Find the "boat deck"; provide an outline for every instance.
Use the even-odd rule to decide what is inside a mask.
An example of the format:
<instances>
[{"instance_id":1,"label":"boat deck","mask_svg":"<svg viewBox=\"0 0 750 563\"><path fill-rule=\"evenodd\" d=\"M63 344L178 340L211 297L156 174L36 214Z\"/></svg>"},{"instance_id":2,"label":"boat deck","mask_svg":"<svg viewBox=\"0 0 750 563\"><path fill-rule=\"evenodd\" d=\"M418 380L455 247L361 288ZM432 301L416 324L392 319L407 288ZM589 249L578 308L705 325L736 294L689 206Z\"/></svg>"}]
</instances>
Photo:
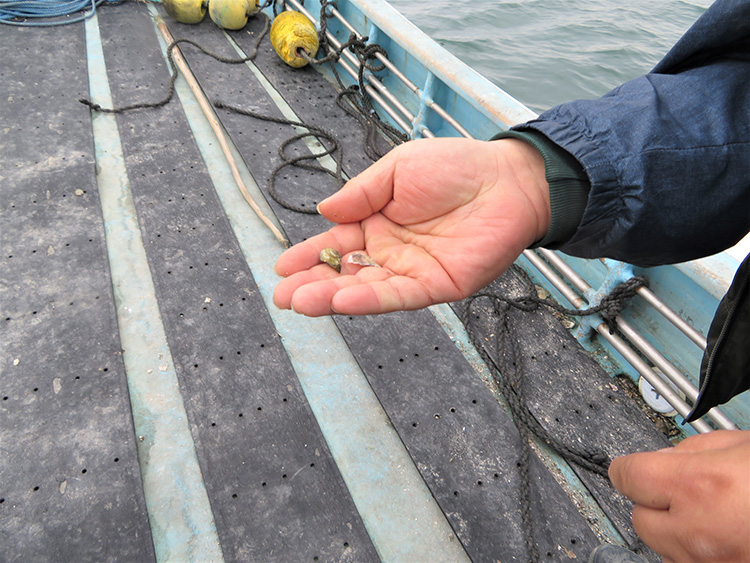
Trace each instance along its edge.
<instances>
[{"instance_id":1,"label":"boat deck","mask_svg":"<svg viewBox=\"0 0 750 563\"><path fill-rule=\"evenodd\" d=\"M87 22L51 28L0 27L0 162L2 274L0 297L0 559L7 561L527 561L521 512L521 438L459 318L464 304L373 317L309 319L273 307L274 261L283 248L242 199L216 139L182 78L177 81L175 99L162 107L111 115L91 110L77 100L87 97L106 107L158 100L167 89L169 70L150 8L142 3L103 7ZM613 455L669 445L667 436L630 396L627 380L611 379L550 312L510 313L523 355L526 397L533 415L553 434L568 443ZM296 117L334 132L345 148L343 168L350 177L367 167L359 123L335 105L336 89L313 68L291 69L278 60L266 37L253 63L224 65L186 44L181 49L207 96L275 117ZM533 535L543 560L583 560L602 541L634 542L627 504L602 477L566 463L543 445L535 444L530 462ZM266 182L280 161L278 147L297 131L289 126L217 110L256 198L293 243L329 228L322 216L292 212L268 197ZM221 56L235 58L251 51L264 22L258 16L242 31L225 34L208 19L192 27L166 20L175 38L189 38ZM277 177L277 189L287 201L311 209L337 186L327 175L287 167ZM498 321L490 304L476 306L472 328L495 353ZM520 283L509 274L496 287L512 295Z\"/></svg>"}]
</instances>

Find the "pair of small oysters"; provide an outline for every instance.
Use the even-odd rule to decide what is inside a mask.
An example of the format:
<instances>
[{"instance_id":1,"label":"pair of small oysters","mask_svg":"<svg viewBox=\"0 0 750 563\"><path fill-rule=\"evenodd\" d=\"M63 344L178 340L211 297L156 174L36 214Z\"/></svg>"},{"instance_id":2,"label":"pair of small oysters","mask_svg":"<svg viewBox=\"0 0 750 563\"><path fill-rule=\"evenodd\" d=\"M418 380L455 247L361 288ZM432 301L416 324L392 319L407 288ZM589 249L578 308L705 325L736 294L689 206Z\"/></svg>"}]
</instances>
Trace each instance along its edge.
<instances>
[{"instance_id":1,"label":"pair of small oysters","mask_svg":"<svg viewBox=\"0 0 750 563\"><path fill-rule=\"evenodd\" d=\"M319 257L321 261L327 264L338 272L341 272L341 253L337 250L333 248L325 248L320 253ZM348 256L347 261L349 263L364 266L369 266L380 267L370 256L363 252L354 252Z\"/></svg>"}]
</instances>

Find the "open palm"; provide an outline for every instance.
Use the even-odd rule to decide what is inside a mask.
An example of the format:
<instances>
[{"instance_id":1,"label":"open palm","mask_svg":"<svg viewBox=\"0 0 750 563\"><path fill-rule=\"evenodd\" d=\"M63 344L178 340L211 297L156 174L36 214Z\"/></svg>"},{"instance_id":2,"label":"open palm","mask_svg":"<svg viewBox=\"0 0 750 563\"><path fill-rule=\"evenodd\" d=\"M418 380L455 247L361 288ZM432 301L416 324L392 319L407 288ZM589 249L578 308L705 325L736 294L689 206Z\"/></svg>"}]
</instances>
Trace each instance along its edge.
<instances>
[{"instance_id":1,"label":"open palm","mask_svg":"<svg viewBox=\"0 0 750 563\"><path fill-rule=\"evenodd\" d=\"M433 139L410 142L395 149L318 206L320 213L338 225L289 249L277 260L276 271L285 278L276 288L274 299L277 306L312 316L332 314L368 314L421 308L437 303L461 299L481 288L503 272L525 248L546 233L549 221L549 204L542 157L526 143L512 139L490 142L461 139ZM328 246L339 250L343 256L340 273L319 261L319 252ZM364 267L346 262L346 256L354 251L365 252L382 267Z\"/></svg>"}]
</instances>

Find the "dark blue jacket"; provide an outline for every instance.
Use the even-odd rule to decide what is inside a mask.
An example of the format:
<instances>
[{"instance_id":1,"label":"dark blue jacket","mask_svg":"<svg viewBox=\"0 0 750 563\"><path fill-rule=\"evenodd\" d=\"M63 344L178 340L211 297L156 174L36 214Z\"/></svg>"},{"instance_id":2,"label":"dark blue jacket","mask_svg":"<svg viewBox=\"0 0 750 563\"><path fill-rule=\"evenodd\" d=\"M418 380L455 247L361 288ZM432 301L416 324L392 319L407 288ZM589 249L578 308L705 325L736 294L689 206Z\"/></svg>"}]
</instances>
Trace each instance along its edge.
<instances>
[{"instance_id":1,"label":"dark blue jacket","mask_svg":"<svg viewBox=\"0 0 750 563\"><path fill-rule=\"evenodd\" d=\"M552 225L541 245L586 258L608 257L643 266L685 261L713 254L732 246L750 231L750 0L717 0L649 73L618 87L600 99L575 101L557 106L500 137L519 135L539 149L545 159L552 209ZM708 332L708 348L701 367L701 392L690 421L750 387L750 259L746 259Z\"/></svg>"},{"instance_id":2,"label":"dark blue jacket","mask_svg":"<svg viewBox=\"0 0 750 563\"><path fill-rule=\"evenodd\" d=\"M717 0L678 42L650 73L621 85L600 99L575 101L557 106L517 129L535 129L574 156L582 166L590 182L587 202L573 235L554 246L567 253L587 258L609 257L643 266L685 261L713 254L732 246L750 230L750 0Z\"/></svg>"}]
</instances>

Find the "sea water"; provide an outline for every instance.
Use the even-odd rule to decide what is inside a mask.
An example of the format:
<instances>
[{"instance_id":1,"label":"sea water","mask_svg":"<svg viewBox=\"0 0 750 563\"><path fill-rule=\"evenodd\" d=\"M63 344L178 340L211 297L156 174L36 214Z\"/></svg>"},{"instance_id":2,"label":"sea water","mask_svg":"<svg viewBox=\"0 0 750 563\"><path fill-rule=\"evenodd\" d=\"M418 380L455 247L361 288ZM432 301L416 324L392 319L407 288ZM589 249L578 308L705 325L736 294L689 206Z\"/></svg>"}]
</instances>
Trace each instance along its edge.
<instances>
[{"instance_id":1,"label":"sea water","mask_svg":"<svg viewBox=\"0 0 750 563\"><path fill-rule=\"evenodd\" d=\"M446 49L534 111L540 112L559 103L575 99L599 97L614 87L651 69L710 4L709 0L388 0L396 9Z\"/></svg>"}]
</instances>

